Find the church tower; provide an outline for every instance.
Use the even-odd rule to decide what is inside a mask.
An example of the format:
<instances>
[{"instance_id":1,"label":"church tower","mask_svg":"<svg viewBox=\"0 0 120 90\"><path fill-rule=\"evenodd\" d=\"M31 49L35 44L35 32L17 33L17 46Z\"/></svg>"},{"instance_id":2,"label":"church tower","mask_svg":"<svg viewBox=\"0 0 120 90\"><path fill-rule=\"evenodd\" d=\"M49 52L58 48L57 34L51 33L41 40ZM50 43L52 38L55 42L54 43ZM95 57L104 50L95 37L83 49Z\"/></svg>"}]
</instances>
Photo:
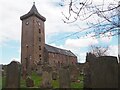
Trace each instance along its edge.
<instances>
[{"instance_id":1,"label":"church tower","mask_svg":"<svg viewBox=\"0 0 120 90\"><path fill-rule=\"evenodd\" d=\"M22 21L22 30L21 45L21 57L22 69L29 71L31 71L38 62L43 62L44 58L44 54L45 42L45 36L44 27L44 23L46 20L46 18L39 14L39 13L35 5L35 3L33 3L33 5L30 11L26 14L20 17L20 18Z\"/></svg>"}]
</instances>

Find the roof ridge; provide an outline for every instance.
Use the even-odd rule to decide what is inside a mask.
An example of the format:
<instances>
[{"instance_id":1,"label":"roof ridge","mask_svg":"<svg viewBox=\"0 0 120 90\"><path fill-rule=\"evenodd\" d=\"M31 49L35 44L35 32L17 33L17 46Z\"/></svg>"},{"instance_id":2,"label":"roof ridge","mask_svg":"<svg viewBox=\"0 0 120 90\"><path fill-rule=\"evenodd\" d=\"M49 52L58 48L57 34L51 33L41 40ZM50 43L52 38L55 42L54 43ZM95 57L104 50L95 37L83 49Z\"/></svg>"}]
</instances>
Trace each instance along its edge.
<instances>
[{"instance_id":1,"label":"roof ridge","mask_svg":"<svg viewBox=\"0 0 120 90\"><path fill-rule=\"evenodd\" d=\"M65 55L72 56L76 57L76 55L69 50L63 49L56 47L46 44L45 43L45 47L48 52L59 53Z\"/></svg>"},{"instance_id":2,"label":"roof ridge","mask_svg":"<svg viewBox=\"0 0 120 90\"><path fill-rule=\"evenodd\" d=\"M46 44L46 45L59 49L69 51L71 50L63 49L50 45Z\"/></svg>"}]
</instances>

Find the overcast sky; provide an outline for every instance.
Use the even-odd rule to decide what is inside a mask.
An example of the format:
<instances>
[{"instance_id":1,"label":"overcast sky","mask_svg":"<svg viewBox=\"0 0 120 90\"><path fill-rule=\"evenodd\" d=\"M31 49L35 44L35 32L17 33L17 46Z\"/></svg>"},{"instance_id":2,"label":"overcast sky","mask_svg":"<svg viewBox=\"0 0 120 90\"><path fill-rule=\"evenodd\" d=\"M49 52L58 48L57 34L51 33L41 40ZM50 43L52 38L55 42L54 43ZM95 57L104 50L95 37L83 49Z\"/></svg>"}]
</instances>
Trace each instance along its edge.
<instances>
[{"instance_id":1,"label":"overcast sky","mask_svg":"<svg viewBox=\"0 0 120 90\"><path fill-rule=\"evenodd\" d=\"M82 28L84 28L87 26L83 23L79 22L77 22L73 24L64 24L62 20L64 18L62 14L61 15L62 10L67 16L68 12L67 13L68 8L66 7L60 7L59 2L61 1L59 0L0 0L0 12L1 10L0 17L0 59L0 63L7 64L14 60L20 61L21 47L21 23L20 16L24 15L25 14L30 10L32 6L34 1L35 1L35 4L40 14L46 17L45 27L45 31L46 43L54 46L70 50L74 52L78 57L78 61L81 62L85 62L86 51L87 53L90 45L100 45L98 44L105 45L109 45L110 49L109 50L109 54L113 56L116 56L118 53L118 41L117 37L113 37L107 38L107 37L97 40L99 39L93 38L84 38L80 37L80 34L72 36L68 38L62 39L60 38L64 38L67 35L80 31L80 28L76 27L76 23L77 24ZM100 3L100 0L95 0L94 4L95 3ZM110 3L110 0L105 0L105 3ZM115 2L118 2L120 0L115 0ZM88 35L90 36L91 34L95 34L93 33L92 33ZM80 33L83 34L85 33Z\"/></svg>"}]
</instances>

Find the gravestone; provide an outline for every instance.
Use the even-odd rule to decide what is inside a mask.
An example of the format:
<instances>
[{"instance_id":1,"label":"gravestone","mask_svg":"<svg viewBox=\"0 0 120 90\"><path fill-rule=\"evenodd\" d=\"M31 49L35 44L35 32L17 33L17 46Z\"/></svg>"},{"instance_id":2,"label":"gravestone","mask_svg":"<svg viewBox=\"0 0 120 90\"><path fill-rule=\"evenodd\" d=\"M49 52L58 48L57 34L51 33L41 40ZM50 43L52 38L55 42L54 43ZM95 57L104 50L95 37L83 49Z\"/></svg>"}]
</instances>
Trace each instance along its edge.
<instances>
[{"instance_id":1,"label":"gravestone","mask_svg":"<svg viewBox=\"0 0 120 90\"><path fill-rule=\"evenodd\" d=\"M118 68L118 76L120 76L120 63L119 61ZM118 84L120 84L120 77L118 77ZM120 90L120 85L118 85L119 90ZM120 60L120 59L119 58L119 60Z\"/></svg>"},{"instance_id":2,"label":"gravestone","mask_svg":"<svg viewBox=\"0 0 120 90\"><path fill-rule=\"evenodd\" d=\"M84 88L91 88L91 75L89 62L87 62L85 63L84 74Z\"/></svg>"},{"instance_id":3,"label":"gravestone","mask_svg":"<svg viewBox=\"0 0 120 90\"><path fill-rule=\"evenodd\" d=\"M46 71L50 73L52 71L52 67L48 64L46 64L42 66L42 71Z\"/></svg>"},{"instance_id":4,"label":"gravestone","mask_svg":"<svg viewBox=\"0 0 120 90\"><path fill-rule=\"evenodd\" d=\"M60 68L59 71L59 84L60 88L70 88L70 77L69 68Z\"/></svg>"},{"instance_id":5,"label":"gravestone","mask_svg":"<svg viewBox=\"0 0 120 90\"><path fill-rule=\"evenodd\" d=\"M57 80L57 73L58 72L54 71L52 73L52 80Z\"/></svg>"},{"instance_id":6,"label":"gravestone","mask_svg":"<svg viewBox=\"0 0 120 90\"><path fill-rule=\"evenodd\" d=\"M43 71L42 78L42 82L40 87L43 88L52 88L52 78L51 73L47 72L48 71Z\"/></svg>"},{"instance_id":7,"label":"gravestone","mask_svg":"<svg viewBox=\"0 0 120 90\"><path fill-rule=\"evenodd\" d=\"M108 56L102 56L100 57L95 58L97 59L93 58L89 58L91 59L87 61L90 61L86 63L90 64L89 65L88 69L87 67L87 72L85 76L86 77L84 82L85 84L84 83L85 88L118 88L118 64L117 59L116 57ZM86 81L88 81L87 83L86 85Z\"/></svg>"},{"instance_id":8,"label":"gravestone","mask_svg":"<svg viewBox=\"0 0 120 90\"><path fill-rule=\"evenodd\" d=\"M25 81L27 76L27 71L25 67L23 67L22 73L22 77Z\"/></svg>"},{"instance_id":9,"label":"gravestone","mask_svg":"<svg viewBox=\"0 0 120 90\"><path fill-rule=\"evenodd\" d=\"M26 79L26 86L29 87L34 87L34 81L28 76Z\"/></svg>"},{"instance_id":10,"label":"gravestone","mask_svg":"<svg viewBox=\"0 0 120 90\"><path fill-rule=\"evenodd\" d=\"M0 78L2 77L2 65L0 65ZM0 86L0 90L2 89L2 79L0 79L0 82L1 83Z\"/></svg>"},{"instance_id":11,"label":"gravestone","mask_svg":"<svg viewBox=\"0 0 120 90\"><path fill-rule=\"evenodd\" d=\"M40 66L38 65L36 69L36 71L37 75L42 76L42 66Z\"/></svg>"},{"instance_id":12,"label":"gravestone","mask_svg":"<svg viewBox=\"0 0 120 90\"><path fill-rule=\"evenodd\" d=\"M0 65L0 78L2 75L2 65Z\"/></svg>"},{"instance_id":13,"label":"gravestone","mask_svg":"<svg viewBox=\"0 0 120 90\"><path fill-rule=\"evenodd\" d=\"M12 61L9 65L8 63L7 69L6 80L6 88L19 88L20 86L20 63L16 61Z\"/></svg>"},{"instance_id":14,"label":"gravestone","mask_svg":"<svg viewBox=\"0 0 120 90\"><path fill-rule=\"evenodd\" d=\"M75 66L71 66L70 71L70 78L72 82L76 82L78 80L79 72L78 68Z\"/></svg>"}]
</instances>

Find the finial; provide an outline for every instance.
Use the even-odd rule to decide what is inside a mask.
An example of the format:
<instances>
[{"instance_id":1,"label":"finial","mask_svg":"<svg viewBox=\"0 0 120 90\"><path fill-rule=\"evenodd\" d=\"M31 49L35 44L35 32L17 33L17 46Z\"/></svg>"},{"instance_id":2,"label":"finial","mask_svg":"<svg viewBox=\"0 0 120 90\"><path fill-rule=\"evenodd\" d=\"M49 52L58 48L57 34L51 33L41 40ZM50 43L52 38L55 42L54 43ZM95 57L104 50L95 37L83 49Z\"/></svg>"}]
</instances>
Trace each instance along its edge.
<instances>
[{"instance_id":1,"label":"finial","mask_svg":"<svg viewBox=\"0 0 120 90\"><path fill-rule=\"evenodd\" d=\"M33 5L35 5L35 1L34 0Z\"/></svg>"}]
</instances>

